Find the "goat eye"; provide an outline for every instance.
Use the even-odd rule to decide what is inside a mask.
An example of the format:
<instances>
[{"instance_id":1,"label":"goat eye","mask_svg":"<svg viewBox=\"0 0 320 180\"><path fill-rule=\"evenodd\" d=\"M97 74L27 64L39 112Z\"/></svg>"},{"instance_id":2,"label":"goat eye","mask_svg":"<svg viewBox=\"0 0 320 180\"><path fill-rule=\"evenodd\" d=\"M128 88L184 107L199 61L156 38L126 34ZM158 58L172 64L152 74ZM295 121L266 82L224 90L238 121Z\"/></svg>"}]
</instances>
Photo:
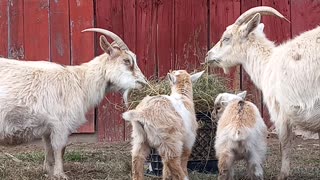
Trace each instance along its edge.
<instances>
[{"instance_id":1,"label":"goat eye","mask_svg":"<svg viewBox=\"0 0 320 180\"><path fill-rule=\"evenodd\" d=\"M131 63L130 59L124 59L125 66L126 65L131 65Z\"/></svg>"},{"instance_id":2,"label":"goat eye","mask_svg":"<svg viewBox=\"0 0 320 180\"><path fill-rule=\"evenodd\" d=\"M228 37L224 37L223 40L225 42L229 41L231 39Z\"/></svg>"},{"instance_id":3,"label":"goat eye","mask_svg":"<svg viewBox=\"0 0 320 180\"><path fill-rule=\"evenodd\" d=\"M221 107L217 107L216 110L219 111L221 110Z\"/></svg>"}]
</instances>

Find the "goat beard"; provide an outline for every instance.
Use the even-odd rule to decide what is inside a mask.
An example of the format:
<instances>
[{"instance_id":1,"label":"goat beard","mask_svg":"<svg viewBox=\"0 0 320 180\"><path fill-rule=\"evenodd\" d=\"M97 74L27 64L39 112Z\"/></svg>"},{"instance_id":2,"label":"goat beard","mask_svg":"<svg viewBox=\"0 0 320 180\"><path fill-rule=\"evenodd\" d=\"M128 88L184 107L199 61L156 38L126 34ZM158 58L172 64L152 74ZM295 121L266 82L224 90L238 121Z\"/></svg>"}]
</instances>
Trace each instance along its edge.
<instances>
[{"instance_id":1,"label":"goat beard","mask_svg":"<svg viewBox=\"0 0 320 180\"><path fill-rule=\"evenodd\" d=\"M123 93L123 98L126 108L130 107L129 106L128 99L129 94L131 90L132 89L126 89Z\"/></svg>"}]
</instances>

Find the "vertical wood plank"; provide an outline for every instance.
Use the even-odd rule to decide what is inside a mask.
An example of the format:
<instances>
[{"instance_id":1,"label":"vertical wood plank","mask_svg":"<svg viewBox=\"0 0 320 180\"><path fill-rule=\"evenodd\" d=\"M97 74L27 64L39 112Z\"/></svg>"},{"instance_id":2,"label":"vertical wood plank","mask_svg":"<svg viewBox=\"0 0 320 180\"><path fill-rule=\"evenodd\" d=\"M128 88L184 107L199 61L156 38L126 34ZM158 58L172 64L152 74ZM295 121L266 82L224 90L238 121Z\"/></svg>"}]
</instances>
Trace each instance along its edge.
<instances>
[{"instance_id":1,"label":"vertical wood plank","mask_svg":"<svg viewBox=\"0 0 320 180\"><path fill-rule=\"evenodd\" d=\"M93 5L93 1L81 0L70 0L69 3L70 15L70 19L71 47L71 64L78 65L82 63L87 62L92 59L93 59L94 55L94 33L81 33L81 31L87 28L94 27L94 18ZM85 133L94 133L94 110L90 110L86 115L88 122L84 125L78 129L78 132Z\"/></svg>"},{"instance_id":2,"label":"vertical wood plank","mask_svg":"<svg viewBox=\"0 0 320 180\"><path fill-rule=\"evenodd\" d=\"M274 16L263 16L262 21L265 25L264 31L266 34L267 38L273 41L277 44L279 44L291 38L291 25L287 21L277 18ZM271 0L262 0L262 5L269 6L270 6L276 9L282 14L289 20L291 19L290 14L291 14L290 9L290 1L288 0L283 1ZM269 128L273 124L270 120L270 116L267 108L266 105L262 104L263 109L262 112L264 120ZM298 25L301 26L301 24Z\"/></svg>"},{"instance_id":3,"label":"vertical wood plank","mask_svg":"<svg viewBox=\"0 0 320 180\"><path fill-rule=\"evenodd\" d=\"M219 41L221 37L223 32L225 31L226 27L234 23L235 20L239 17L240 13L240 1L238 0L227 0L223 1L219 0L210 0L210 48ZM212 69L213 73L218 74L229 79L230 79L228 87L234 90L239 90L240 88L240 67L236 67L231 69L229 74L225 75L221 69L222 68L214 68Z\"/></svg>"},{"instance_id":4,"label":"vertical wood plank","mask_svg":"<svg viewBox=\"0 0 320 180\"><path fill-rule=\"evenodd\" d=\"M257 106L261 113L262 115L263 111L263 105L262 94L260 90L255 86L250 77L241 66L241 89L247 91L247 99L252 102ZM241 13L243 13L249 9L257 6L261 6L262 2L261 0L253 0L255 1L247 0L242 0L241 3Z\"/></svg>"},{"instance_id":5,"label":"vertical wood plank","mask_svg":"<svg viewBox=\"0 0 320 180\"><path fill-rule=\"evenodd\" d=\"M137 24L136 28L137 38L136 47L137 51L136 53L139 58L138 64L141 70L146 76L147 78L152 77L157 77L156 46L156 26L157 28L156 19L157 15L156 11L156 7L154 2L149 0L137 0L137 4L136 8L137 12L136 22Z\"/></svg>"},{"instance_id":6,"label":"vertical wood plank","mask_svg":"<svg viewBox=\"0 0 320 180\"><path fill-rule=\"evenodd\" d=\"M158 73L158 77L162 77L166 75L167 74L169 70L174 68L174 51L175 53L174 44L174 1L164 1L161 3L157 4L157 21L156 42L157 40L156 48L157 54L156 52L157 61Z\"/></svg>"},{"instance_id":7,"label":"vertical wood plank","mask_svg":"<svg viewBox=\"0 0 320 180\"><path fill-rule=\"evenodd\" d=\"M100 104L98 108L97 121L98 137L99 141L111 141L112 139L111 135L112 137L113 128L112 113L108 108L108 102L105 98ZM95 8L96 14L96 27L103 28L109 30L111 30L112 25L111 24L111 20L113 19L110 19L112 11L111 4L113 4L109 1L100 0L96 0L96 4ZM96 51L97 55L102 54L103 52L100 47L99 44L99 36L102 34L96 34ZM107 97L109 99L113 97L111 96ZM111 39L107 39L110 41L111 43Z\"/></svg>"},{"instance_id":8,"label":"vertical wood plank","mask_svg":"<svg viewBox=\"0 0 320 180\"><path fill-rule=\"evenodd\" d=\"M174 12L175 16L175 32L174 36L175 42L175 69L182 69L193 70L200 66L200 64L204 62L205 55L207 51L207 47L208 41L207 37L208 31L208 4L207 0L189 1L180 0L176 0Z\"/></svg>"},{"instance_id":9,"label":"vertical wood plank","mask_svg":"<svg viewBox=\"0 0 320 180\"><path fill-rule=\"evenodd\" d=\"M23 16L24 9L24 1L18 0L12 0L8 1L9 5L9 9L8 28L8 49L9 47L8 56L9 58L18 59L24 59L24 14Z\"/></svg>"},{"instance_id":10,"label":"vertical wood plank","mask_svg":"<svg viewBox=\"0 0 320 180\"><path fill-rule=\"evenodd\" d=\"M315 27L320 25L320 1L316 0L292 0L291 3L291 13L292 37L296 36L305 31L315 28Z\"/></svg>"},{"instance_id":11,"label":"vertical wood plank","mask_svg":"<svg viewBox=\"0 0 320 180\"><path fill-rule=\"evenodd\" d=\"M123 11L123 27L125 31L124 32L124 40L127 45L132 52L136 53L136 26L137 28L136 19L136 1L134 0L124 0L123 5L123 9L126 11ZM125 122L125 132L124 130L125 135L124 136L125 140L130 140L131 136L131 125L129 122ZM117 117L119 121L124 121L121 116L123 112L119 112L118 117ZM123 101L121 97L120 102L122 102ZM139 62L139 57L137 57L138 59ZM122 106L124 105L122 104L121 104Z\"/></svg>"},{"instance_id":12,"label":"vertical wood plank","mask_svg":"<svg viewBox=\"0 0 320 180\"><path fill-rule=\"evenodd\" d=\"M130 48L134 48L135 35L131 34L132 36L131 38L129 33L134 33L136 31L131 29L135 27L128 23L130 17L130 15L132 19L130 19L134 23L134 12L132 9L134 5L134 1L128 1L126 2L113 0L109 1L97 0L96 3L97 26L111 31L115 33L123 39ZM121 117L121 114L124 109L122 109L123 105L121 96L117 93L112 93L107 95L105 100L101 104L98 109L98 118L99 140L104 140L110 142L119 141L123 141L125 138L125 124ZM130 9L126 15L123 9L126 5ZM128 22L125 27L124 25L124 21ZM129 30L125 33L124 33L126 28ZM103 51L99 50L97 51L101 53ZM97 36L101 36L98 33ZM124 38L128 36L128 39ZM111 38L109 42L112 42ZM97 40L97 46L99 43Z\"/></svg>"},{"instance_id":13,"label":"vertical wood plank","mask_svg":"<svg viewBox=\"0 0 320 180\"><path fill-rule=\"evenodd\" d=\"M49 60L49 0L29 0L24 2L24 35L25 57L26 60Z\"/></svg>"},{"instance_id":14,"label":"vertical wood plank","mask_svg":"<svg viewBox=\"0 0 320 180\"><path fill-rule=\"evenodd\" d=\"M0 0L0 30L1 34L0 43L0 57L7 57L8 55L8 1L6 1L2 0L1 2Z\"/></svg>"},{"instance_id":15,"label":"vertical wood plank","mask_svg":"<svg viewBox=\"0 0 320 180\"><path fill-rule=\"evenodd\" d=\"M60 1L54 1L50 0L50 61L55 62L59 64L70 65L70 34L69 27L70 23L69 22L69 2L68 0Z\"/></svg>"}]
</instances>

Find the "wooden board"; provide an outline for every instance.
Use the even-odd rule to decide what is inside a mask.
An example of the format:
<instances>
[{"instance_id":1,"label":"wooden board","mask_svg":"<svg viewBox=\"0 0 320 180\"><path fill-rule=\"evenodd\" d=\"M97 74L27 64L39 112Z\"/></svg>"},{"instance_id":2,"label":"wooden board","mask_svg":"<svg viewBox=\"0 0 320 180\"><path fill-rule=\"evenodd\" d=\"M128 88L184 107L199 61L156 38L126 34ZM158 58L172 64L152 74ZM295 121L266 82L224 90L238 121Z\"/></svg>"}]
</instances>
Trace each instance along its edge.
<instances>
[{"instance_id":1,"label":"wooden board","mask_svg":"<svg viewBox=\"0 0 320 180\"><path fill-rule=\"evenodd\" d=\"M8 56L9 58L18 59L24 59L24 51L25 53L24 46L24 1L18 0L11 0L9 4L8 5L9 14L8 21Z\"/></svg>"},{"instance_id":2,"label":"wooden board","mask_svg":"<svg viewBox=\"0 0 320 180\"><path fill-rule=\"evenodd\" d=\"M247 100L251 101L252 102L257 106L261 113L262 115L263 109L262 94L260 90L255 86L250 77L245 70L241 67L241 89L247 91ZM241 14L253 7L260 6L261 6L262 3L261 0L256 0L252 1L248 0L242 0L241 3Z\"/></svg>"},{"instance_id":3,"label":"wooden board","mask_svg":"<svg viewBox=\"0 0 320 180\"><path fill-rule=\"evenodd\" d=\"M156 6L154 1L146 0L137 0L136 11L136 19L137 27L136 34L137 32L136 39L137 37L136 46L136 53L139 59L138 64L141 70L146 76L147 78L152 77L157 77L156 46L156 41L157 17L157 13Z\"/></svg>"},{"instance_id":4,"label":"wooden board","mask_svg":"<svg viewBox=\"0 0 320 180\"><path fill-rule=\"evenodd\" d=\"M210 11L209 9L210 15L210 32L209 36L210 40L209 45L210 43L210 48L217 43L220 39L227 26L234 23L235 20L239 17L240 13L240 1L236 0L228 0L224 1L216 0L210 0ZM224 74L222 69L220 68L213 68L211 71L214 73L227 78L231 81L228 82L230 82L228 86L233 90L239 90L240 88L240 67L236 67L231 69L230 73L227 75Z\"/></svg>"},{"instance_id":5,"label":"wooden board","mask_svg":"<svg viewBox=\"0 0 320 180\"><path fill-rule=\"evenodd\" d=\"M72 0L69 1L70 17L70 33L71 43L70 41L71 49L71 64L76 65L92 60L94 56L94 33L89 32L81 33L83 29L94 27L94 21L93 1L81 0L76 1ZM78 132L85 133L94 133L94 115L95 113L93 109L87 113L87 118L88 122L79 129Z\"/></svg>"},{"instance_id":6,"label":"wooden board","mask_svg":"<svg viewBox=\"0 0 320 180\"><path fill-rule=\"evenodd\" d=\"M136 10L135 6L136 4L135 0L124 0L123 5L123 9L125 9L125 11L123 11L123 26L124 30L123 34L124 40L127 45L132 52L136 53L136 30L137 26L136 21ZM131 125L129 122L125 122L125 126L124 135L125 140L130 140L131 136ZM123 111L126 109L122 109L122 111L119 111L118 117L118 121L124 121L121 116ZM123 102L122 98L117 102ZM139 62L139 58L138 56L138 60Z\"/></svg>"},{"instance_id":7,"label":"wooden board","mask_svg":"<svg viewBox=\"0 0 320 180\"><path fill-rule=\"evenodd\" d=\"M173 69L174 65L175 54L174 39L174 23L175 19L174 14L174 2L172 1L163 1L162 3L158 4L157 5L157 24L158 28L156 30L156 42L157 40L156 49L156 54L158 77L162 77L166 76L170 69Z\"/></svg>"},{"instance_id":8,"label":"wooden board","mask_svg":"<svg viewBox=\"0 0 320 180\"><path fill-rule=\"evenodd\" d=\"M23 22L24 28L24 38L25 60L44 60L49 61L49 0L29 0L24 2L24 24Z\"/></svg>"},{"instance_id":9,"label":"wooden board","mask_svg":"<svg viewBox=\"0 0 320 180\"><path fill-rule=\"evenodd\" d=\"M305 31L312 29L320 25L320 1L318 0L295 0L291 1L291 17L292 37L294 37Z\"/></svg>"},{"instance_id":10,"label":"wooden board","mask_svg":"<svg viewBox=\"0 0 320 180\"><path fill-rule=\"evenodd\" d=\"M284 20L278 18L274 16L263 16L262 21L265 25L264 31L266 34L267 38L273 41L277 44L279 44L291 38L291 32L290 23ZM270 6L276 9L282 14L289 20L291 20L290 5L290 1L265 0L262 0L262 5ZM272 126L272 122L270 121L270 117L269 112L266 106L267 105L263 105L263 109L262 111L263 117L268 127Z\"/></svg>"},{"instance_id":11,"label":"wooden board","mask_svg":"<svg viewBox=\"0 0 320 180\"><path fill-rule=\"evenodd\" d=\"M99 140L102 140L110 142L117 141L123 141L125 138L125 124L121 117L123 110L123 106L121 97L119 93L111 93L106 96L106 99L102 102L98 108L98 120ZM124 12L123 10L124 6L124 2L120 1L112 0L109 1L97 0L96 10L97 22L97 27L103 28L111 31L115 33L119 36L126 42L127 42L124 38ZM132 39L128 38L129 45L128 43L129 48L134 48L134 35ZM132 2L126 2L128 7L128 8L133 5ZM134 17L131 10L128 15L126 14L128 20L128 16ZM98 38L101 34L97 34L97 48L99 43ZM99 48L98 52L99 54L103 53ZM110 44L112 41L109 37ZM133 27L128 27L129 30ZM128 36L128 34L125 35Z\"/></svg>"},{"instance_id":12,"label":"wooden board","mask_svg":"<svg viewBox=\"0 0 320 180\"><path fill-rule=\"evenodd\" d=\"M175 44L175 56L174 69L186 69L192 71L199 67L204 61L205 56L207 52L208 38L207 39L208 29L208 4L207 0L189 1L181 0L177 0L173 2L175 7L174 12L174 24L175 32L174 36Z\"/></svg>"},{"instance_id":13,"label":"wooden board","mask_svg":"<svg viewBox=\"0 0 320 180\"><path fill-rule=\"evenodd\" d=\"M4 0L0 1L0 30L1 34L0 43L0 57L7 57L8 55L8 1L2 1Z\"/></svg>"},{"instance_id":14,"label":"wooden board","mask_svg":"<svg viewBox=\"0 0 320 180\"><path fill-rule=\"evenodd\" d=\"M69 20L69 2L68 0L62 1L53 1L51 0L50 3L50 61L55 62L59 64L70 65L71 62L70 57L70 33L69 29L70 25Z\"/></svg>"}]
</instances>

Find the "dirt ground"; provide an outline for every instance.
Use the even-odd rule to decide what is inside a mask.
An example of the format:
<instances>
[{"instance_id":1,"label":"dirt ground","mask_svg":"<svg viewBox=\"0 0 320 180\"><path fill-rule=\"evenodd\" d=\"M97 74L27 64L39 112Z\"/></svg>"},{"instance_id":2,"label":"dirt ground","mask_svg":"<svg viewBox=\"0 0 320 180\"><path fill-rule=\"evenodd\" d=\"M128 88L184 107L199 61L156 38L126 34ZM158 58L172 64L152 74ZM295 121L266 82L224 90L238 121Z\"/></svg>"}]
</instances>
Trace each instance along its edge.
<instances>
[{"instance_id":1,"label":"dirt ground","mask_svg":"<svg viewBox=\"0 0 320 180\"><path fill-rule=\"evenodd\" d=\"M67 148L64 167L66 174L73 180L130 180L131 162L130 150L131 146L129 142L115 144L101 143L70 143ZM25 180L48 179L42 168L44 157L43 149L41 145L22 145L13 147L4 147L0 146L0 180ZM318 140L308 140L296 139L293 150L292 161L291 180L305 179L312 180L320 179L320 149ZM280 169L280 163L279 144L277 139L272 138L268 140L269 145L268 147L267 160L265 164L265 179L275 179ZM190 179L194 180L217 179L217 175L208 175L194 172L190 172ZM241 162L236 165L235 179L245 179L245 164ZM152 180L157 178L146 177L145 180Z\"/></svg>"}]
</instances>

